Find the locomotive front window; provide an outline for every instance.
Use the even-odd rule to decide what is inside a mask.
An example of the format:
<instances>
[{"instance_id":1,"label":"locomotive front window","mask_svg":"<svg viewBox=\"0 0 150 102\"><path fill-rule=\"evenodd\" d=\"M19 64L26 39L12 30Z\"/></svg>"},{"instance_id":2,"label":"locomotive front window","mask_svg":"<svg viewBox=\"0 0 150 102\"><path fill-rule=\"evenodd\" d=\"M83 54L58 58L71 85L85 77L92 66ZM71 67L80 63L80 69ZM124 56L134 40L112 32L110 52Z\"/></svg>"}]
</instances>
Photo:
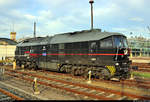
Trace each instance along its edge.
<instances>
[{"instance_id":1,"label":"locomotive front window","mask_svg":"<svg viewBox=\"0 0 150 102\"><path fill-rule=\"evenodd\" d=\"M122 40L120 36L116 36L115 38L114 36L114 46L117 47L123 47Z\"/></svg>"},{"instance_id":2,"label":"locomotive front window","mask_svg":"<svg viewBox=\"0 0 150 102\"><path fill-rule=\"evenodd\" d=\"M115 36L114 39L114 46L117 47L128 47L127 41L125 37L119 36Z\"/></svg>"},{"instance_id":3,"label":"locomotive front window","mask_svg":"<svg viewBox=\"0 0 150 102\"><path fill-rule=\"evenodd\" d=\"M128 47L127 40L124 36L123 38L123 43L124 47L128 48L126 47Z\"/></svg>"}]
</instances>

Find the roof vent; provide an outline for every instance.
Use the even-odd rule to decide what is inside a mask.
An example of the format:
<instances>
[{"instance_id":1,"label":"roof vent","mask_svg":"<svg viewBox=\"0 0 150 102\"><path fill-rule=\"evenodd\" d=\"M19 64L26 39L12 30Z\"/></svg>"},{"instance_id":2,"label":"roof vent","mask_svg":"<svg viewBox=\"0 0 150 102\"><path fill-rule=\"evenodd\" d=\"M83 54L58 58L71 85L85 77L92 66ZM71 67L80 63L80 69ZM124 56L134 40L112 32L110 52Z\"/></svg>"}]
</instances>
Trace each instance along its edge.
<instances>
[{"instance_id":1,"label":"roof vent","mask_svg":"<svg viewBox=\"0 0 150 102\"><path fill-rule=\"evenodd\" d=\"M95 32L101 32L101 29L94 29L90 30L85 30L73 32L68 33L71 35L73 35L82 33L86 33L94 31Z\"/></svg>"},{"instance_id":2,"label":"roof vent","mask_svg":"<svg viewBox=\"0 0 150 102\"><path fill-rule=\"evenodd\" d=\"M94 29L90 31L101 32L101 29Z\"/></svg>"}]
</instances>

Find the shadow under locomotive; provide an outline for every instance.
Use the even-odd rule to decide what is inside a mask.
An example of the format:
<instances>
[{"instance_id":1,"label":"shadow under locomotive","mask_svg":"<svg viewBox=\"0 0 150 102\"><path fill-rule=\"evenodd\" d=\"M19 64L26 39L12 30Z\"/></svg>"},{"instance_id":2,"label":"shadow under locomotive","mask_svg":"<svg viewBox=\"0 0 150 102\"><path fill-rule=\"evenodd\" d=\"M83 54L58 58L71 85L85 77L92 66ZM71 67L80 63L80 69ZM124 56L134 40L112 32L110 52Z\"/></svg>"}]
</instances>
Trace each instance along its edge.
<instances>
[{"instance_id":1,"label":"shadow under locomotive","mask_svg":"<svg viewBox=\"0 0 150 102\"><path fill-rule=\"evenodd\" d=\"M129 72L131 62L128 58L130 53L127 42L126 38L127 37L120 33L104 32L103 31L102 33L100 29L96 29L92 30L86 30L61 34L57 34L53 36L49 37L50 36L44 37L40 37L28 39L17 44L17 47L15 53L15 57L16 61L19 66L23 66L26 68L31 67L38 68L42 68L50 70L52 70L60 72L72 73L74 75L82 75L86 77L87 76L89 71L93 72L92 73L92 76L102 79L109 79L114 77L119 78L128 78L130 73L130 70Z\"/></svg>"}]
</instances>

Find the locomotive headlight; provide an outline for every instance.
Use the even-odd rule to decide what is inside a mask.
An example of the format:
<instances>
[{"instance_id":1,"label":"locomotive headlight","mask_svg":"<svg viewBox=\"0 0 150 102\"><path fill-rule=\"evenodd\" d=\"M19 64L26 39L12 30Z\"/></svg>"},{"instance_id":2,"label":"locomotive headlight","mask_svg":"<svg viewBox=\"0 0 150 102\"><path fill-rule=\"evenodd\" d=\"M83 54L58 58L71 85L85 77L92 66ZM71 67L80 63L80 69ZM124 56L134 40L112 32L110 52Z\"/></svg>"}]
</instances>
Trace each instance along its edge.
<instances>
[{"instance_id":1,"label":"locomotive headlight","mask_svg":"<svg viewBox=\"0 0 150 102\"><path fill-rule=\"evenodd\" d=\"M114 64L117 66L120 64L118 63Z\"/></svg>"}]
</instances>

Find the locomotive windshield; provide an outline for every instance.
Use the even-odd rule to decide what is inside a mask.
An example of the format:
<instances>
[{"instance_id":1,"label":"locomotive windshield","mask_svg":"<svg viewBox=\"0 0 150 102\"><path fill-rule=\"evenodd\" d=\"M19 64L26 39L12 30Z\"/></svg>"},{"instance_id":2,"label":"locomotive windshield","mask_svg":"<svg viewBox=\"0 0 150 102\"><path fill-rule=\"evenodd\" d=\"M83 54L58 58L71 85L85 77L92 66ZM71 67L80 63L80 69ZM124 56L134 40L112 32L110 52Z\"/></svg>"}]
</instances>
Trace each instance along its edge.
<instances>
[{"instance_id":1,"label":"locomotive windshield","mask_svg":"<svg viewBox=\"0 0 150 102\"><path fill-rule=\"evenodd\" d=\"M126 38L121 36L114 36L114 46L117 47L123 47L127 48L128 46Z\"/></svg>"},{"instance_id":2,"label":"locomotive windshield","mask_svg":"<svg viewBox=\"0 0 150 102\"><path fill-rule=\"evenodd\" d=\"M124 36L122 40L123 40L123 43L124 47L128 48L127 40Z\"/></svg>"}]
</instances>

